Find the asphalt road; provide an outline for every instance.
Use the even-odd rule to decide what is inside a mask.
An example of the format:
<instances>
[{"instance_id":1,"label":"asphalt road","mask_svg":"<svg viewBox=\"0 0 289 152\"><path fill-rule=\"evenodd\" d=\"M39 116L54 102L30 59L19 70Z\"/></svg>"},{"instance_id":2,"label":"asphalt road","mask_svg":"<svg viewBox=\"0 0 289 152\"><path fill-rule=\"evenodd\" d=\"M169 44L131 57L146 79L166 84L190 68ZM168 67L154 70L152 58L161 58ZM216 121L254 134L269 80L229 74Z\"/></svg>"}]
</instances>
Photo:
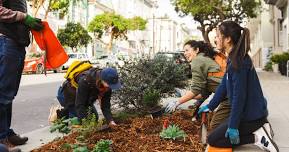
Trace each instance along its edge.
<instances>
[{"instance_id":1,"label":"asphalt road","mask_svg":"<svg viewBox=\"0 0 289 152\"><path fill-rule=\"evenodd\" d=\"M48 122L49 110L52 104L56 104L57 103L56 94L58 86L60 85L62 81L59 81L55 82L41 84L37 84L31 85L21 86L15 99L13 105L12 123L12 127L16 133L21 134L29 132L43 127L48 126Z\"/></svg>"}]
</instances>

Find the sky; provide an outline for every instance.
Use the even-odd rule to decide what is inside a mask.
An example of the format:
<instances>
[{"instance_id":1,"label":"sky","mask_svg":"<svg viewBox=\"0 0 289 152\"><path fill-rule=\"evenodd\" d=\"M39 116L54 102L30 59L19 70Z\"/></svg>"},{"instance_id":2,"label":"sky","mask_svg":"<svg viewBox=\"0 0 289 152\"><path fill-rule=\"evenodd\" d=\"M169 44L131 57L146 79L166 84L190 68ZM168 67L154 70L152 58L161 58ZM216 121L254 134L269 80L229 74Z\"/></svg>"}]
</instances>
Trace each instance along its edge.
<instances>
[{"instance_id":1,"label":"sky","mask_svg":"<svg viewBox=\"0 0 289 152\"><path fill-rule=\"evenodd\" d=\"M189 29L196 29L198 25L198 23L194 21L192 17L179 17L175 10L174 11L174 7L171 3L170 0L158 0L158 7L156 16L165 16L163 15L168 14L169 17L178 22L185 23Z\"/></svg>"}]
</instances>

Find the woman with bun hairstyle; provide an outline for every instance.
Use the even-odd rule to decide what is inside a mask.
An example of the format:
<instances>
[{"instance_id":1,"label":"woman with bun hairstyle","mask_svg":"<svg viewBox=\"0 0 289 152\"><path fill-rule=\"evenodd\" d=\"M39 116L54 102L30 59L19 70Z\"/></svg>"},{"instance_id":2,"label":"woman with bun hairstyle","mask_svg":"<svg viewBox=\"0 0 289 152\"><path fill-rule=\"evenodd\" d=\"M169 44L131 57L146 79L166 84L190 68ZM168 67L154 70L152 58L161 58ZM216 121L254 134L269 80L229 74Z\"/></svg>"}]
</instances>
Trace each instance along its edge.
<instances>
[{"instance_id":1,"label":"woman with bun hairstyle","mask_svg":"<svg viewBox=\"0 0 289 152\"><path fill-rule=\"evenodd\" d=\"M204 100L206 100L209 95L215 91L217 87L220 83L224 74L222 71L222 67L215 61L215 57L220 57L220 54L213 49L210 45L202 41L190 40L184 44L184 54L186 58L191 64L192 76L189 89L182 97L177 100L173 101L168 104L166 108L166 112L174 112L178 106L192 99L197 99L193 106L195 106L197 115L198 109ZM230 111L230 106L227 98L225 96L222 102L219 107L214 114L210 124L210 128L213 129L215 128L226 119L228 118ZM225 63L226 65L226 57L223 55L221 55Z\"/></svg>"}]
</instances>

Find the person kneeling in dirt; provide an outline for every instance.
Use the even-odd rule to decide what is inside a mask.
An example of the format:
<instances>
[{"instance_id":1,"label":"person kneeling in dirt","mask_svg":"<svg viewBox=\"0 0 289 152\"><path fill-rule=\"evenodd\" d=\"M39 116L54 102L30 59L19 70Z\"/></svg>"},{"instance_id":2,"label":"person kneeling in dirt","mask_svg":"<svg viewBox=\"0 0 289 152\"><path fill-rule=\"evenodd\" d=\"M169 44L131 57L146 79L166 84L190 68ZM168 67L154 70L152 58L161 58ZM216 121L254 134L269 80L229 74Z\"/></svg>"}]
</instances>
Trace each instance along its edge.
<instances>
[{"instance_id":1,"label":"person kneeling in dirt","mask_svg":"<svg viewBox=\"0 0 289 152\"><path fill-rule=\"evenodd\" d=\"M121 88L121 83L120 85L118 74L116 69L112 68L104 68L103 70L94 68L91 68L82 72L75 77L75 81L79 87L75 88L71 82L67 80L63 83L62 88L63 86L64 103L60 103L64 108L57 111L57 118L67 117L71 118L76 116L80 120L87 117L89 109L96 115L96 119L98 120L98 116L97 111L93 103L98 99L103 114L107 122L111 125L117 125L113 120L111 110L111 102L110 104L112 90L116 90Z\"/></svg>"},{"instance_id":2,"label":"person kneeling in dirt","mask_svg":"<svg viewBox=\"0 0 289 152\"><path fill-rule=\"evenodd\" d=\"M192 99L197 99L198 101L193 105L196 107L195 114L197 113L198 109L202 103L211 93L215 91L217 87L220 83L224 74L226 64L226 56L223 54L217 52L208 44L202 41L189 40L191 41L186 42L184 46L184 53L186 58L191 64L192 76L192 80L190 86L190 91L188 91L180 98L176 101L170 102L166 107L166 112L174 112L178 106ZM230 111L230 105L227 98L224 98L222 103L219 106L217 110L214 114L211 121L210 126L211 130L215 128L224 121L228 118ZM222 60L225 64L221 65L215 61L217 56Z\"/></svg>"}]
</instances>

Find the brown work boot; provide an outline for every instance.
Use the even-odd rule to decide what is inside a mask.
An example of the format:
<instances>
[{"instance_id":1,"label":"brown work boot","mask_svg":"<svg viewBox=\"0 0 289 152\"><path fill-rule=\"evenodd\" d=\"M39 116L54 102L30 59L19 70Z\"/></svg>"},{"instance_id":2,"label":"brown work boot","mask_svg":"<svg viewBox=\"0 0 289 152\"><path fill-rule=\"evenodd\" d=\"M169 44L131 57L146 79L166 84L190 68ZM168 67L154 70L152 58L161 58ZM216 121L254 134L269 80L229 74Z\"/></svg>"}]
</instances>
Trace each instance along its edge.
<instances>
[{"instance_id":1,"label":"brown work boot","mask_svg":"<svg viewBox=\"0 0 289 152\"><path fill-rule=\"evenodd\" d=\"M10 143L16 146L19 145L23 145L24 144L28 141L28 137L19 137L21 136L14 134L16 135L12 135L8 137L7 138Z\"/></svg>"}]
</instances>

